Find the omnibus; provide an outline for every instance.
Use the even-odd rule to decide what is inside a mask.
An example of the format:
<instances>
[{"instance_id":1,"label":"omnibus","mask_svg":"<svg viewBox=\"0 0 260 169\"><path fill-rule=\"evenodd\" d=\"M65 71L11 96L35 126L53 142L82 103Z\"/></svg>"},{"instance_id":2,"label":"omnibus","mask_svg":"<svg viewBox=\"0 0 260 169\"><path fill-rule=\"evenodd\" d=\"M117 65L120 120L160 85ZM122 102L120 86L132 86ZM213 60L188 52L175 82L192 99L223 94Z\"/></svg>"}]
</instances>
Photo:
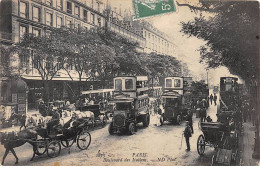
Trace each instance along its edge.
<instances>
[{"instance_id":1,"label":"omnibus","mask_svg":"<svg viewBox=\"0 0 260 169\"><path fill-rule=\"evenodd\" d=\"M232 113L236 108L236 103L238 100L239 91L238 78L234 77L221 77L220 80L220 89L219 102L218 111L217 109L218 114L225 111L227 113Z\"/></svg>"},{"instance_id":2,"label":"omnibus","mask_svg":"<svg viewBox=\"0 0 260 169\"><path fill-rule=\"evenodd\" d=\"M160 118L160 122L162 126L163 125L164 121L168 121L173 122L179 125L181 121L186 114L187 116L187 109L190 108L191 96L192 96L190 91L185 92L184 89L184 78L182 77L166 77L165 79L164 88L164 92L162 96L163 107L164 109Z\"/></svg>"},{"instance_id":3,"label":"omnibus","mask_svg":"<svg viewBox=\"0 0 260 169\"><path fill-rule=\"evenodd\" d=\"M145 76L122 76L114 78L114 97L112 101L115 105L115 108L113 117L112 122L109 127L109 133L112 134L115 132L128 132L131 136L137 130L136 124L142 122L144 127L148 127L150 122L149 105L149 99L148 94L149 90L148 85L148 78Z\"/></svg>"}]
</instances>

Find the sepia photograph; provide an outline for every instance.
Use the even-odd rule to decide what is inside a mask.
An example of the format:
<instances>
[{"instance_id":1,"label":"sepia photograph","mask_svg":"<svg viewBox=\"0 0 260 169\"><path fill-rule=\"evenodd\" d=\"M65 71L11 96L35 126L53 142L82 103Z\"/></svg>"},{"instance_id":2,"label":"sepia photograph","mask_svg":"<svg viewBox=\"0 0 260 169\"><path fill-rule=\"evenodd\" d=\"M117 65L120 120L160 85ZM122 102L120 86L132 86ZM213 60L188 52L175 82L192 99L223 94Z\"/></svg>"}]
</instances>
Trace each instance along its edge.
<instances>
[{"instance_id":1,"label":"sepia photograph","mask_svg":"<svg viewBox=\"0 0 260 169\"><path fill-rule=\"evenodd\" d=\"M0 0L0 148L1 166L194 166L260 166L260 40L260 2L256 0Z\"/></svg>"}]
</instances>

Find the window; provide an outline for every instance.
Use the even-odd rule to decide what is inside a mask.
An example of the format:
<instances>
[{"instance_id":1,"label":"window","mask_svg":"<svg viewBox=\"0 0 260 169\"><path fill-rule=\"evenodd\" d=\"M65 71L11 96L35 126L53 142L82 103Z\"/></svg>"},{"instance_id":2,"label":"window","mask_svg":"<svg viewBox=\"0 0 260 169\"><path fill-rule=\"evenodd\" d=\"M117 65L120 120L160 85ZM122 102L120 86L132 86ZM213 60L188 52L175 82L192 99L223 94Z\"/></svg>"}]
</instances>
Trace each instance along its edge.
<instances>
[{"instance_id":1,"label":"window","mask_svg":"<svg viewBox=\"0 0 260 169\"><path fill-rule=\"evenodd\" d=\"M67 27L73 28L72 20L67 20Z\"/></svg>"},{"instance_id":2,"label":"window","mask_svg":"<svg viewBox=\"0 0 260 169\"><path fill-rule=\"evenodd\" d=\"M33 21L40 22L40 8L38 7L33 6L32 10L33 8L33 14L32 12L33 17L33 19L32 17Z\"/></svg>"},{"instance_id":3,"label":"window","mask_svg":"<svg viewBox=\"0 0 260 169\"><path fill-rule=\"evenodd\" d=\"M83 10L83 19L86 21L88 21L88 17L87 19L88 15L88 11L87 10Z\"/></svg>"},{"instance_id":4,"label":"window","mask_svg":"<svg viewBox=\"0 0 260 169\"><path fill-rule=\"evenodd\" d=\"M53 59L49 57L49 58L46 59L46 69L48 70L52 70L53 68Z\"/></svg>"},{"instance_id":5,"label":"window","mask_svg":"<svg viewBox=\"0 0 260 169\"><path fill-rule=\"evenodd\" d=\"M95 16L92 12L91 15L90 22L93 24L95 24Z\"/></svg>"},{"instance_id":6,"label":"window","mask_svg":"<svg viewBox=\"0 0 260 169\"><path fill-rule=\"evenodd\" d=\"M27 49L26 53L19 55L20 62L21 66L26 66L26 68L29 64L30 56L30 51L28 50Z\"/></svg>"},{"instance_id":7,"label":"window","mask_svg":"<svg viewBox=\"0 0 260 169\"><path fill-rule=\"evenodd\" d=\"M36 37L40 36L40 30L35 28L33 28L33 35Z\"/></svg>"},{"instance_id":8,"label":"window","mask_svg":"<svg viewBox=\"0 0 260 169\"><path fill-rule=\"evenodd\" d=\"M53 24L53 22L52 13L48 12L46 12L46 23L47 25L52 26Z\"/></svg>"},{"instance_id":9,"label":"window","mask_svg":"<svg viewBox=\"0 0 260 169\"><path fill-rule=\"evenodd\" d=\"M57 69L59 70L63 68L62 62L62 58L60 56L57 60Z\"/></svg>"},{"instance_id":10,"label":"window","mask_svg":"<svg viewBox=\"0 0 260 169\"><path fill-rule=\"evenodd\" d=\"M20 26L20 39L22 39L25 33L28 33L28 28L25 26Z\"/></svg>"},{"instance_id":11,"label":"window","mask_svg":"<svg viewBox=\"0 0 260 169\"><path fill-rule=\"evenodd\" d=\"M80 10L79 6L75 6L75 15L76 17L80 17Z\"/></svg>"},{"instance_id":12,"label":"window","mask_svg":"<svg viewBox=\"0 0 260 169\"><path fill-rule=\"evenodd\" d=\"M91 7L94 8L94 0L92 0Z\"/></svg>"},{"instance_id":13,"label":"window","mask_svg":"<svg viewBox=\"0 0 260 169\"><path fill-rule=\"evenodd\" d=\"M101 28L101 18L99 16L97 20L98 20L98 24Z\"/></svg>"},{"instance_id":14,"label":"window","mask_svg":"<svg viewBox=\"0 0 260 169\"><path fill-rule=\"evenodd\" d=\"M172 86L172 79L166 79L166 89L167 87L171 88Z\"/></svg>"},{"instance_id":15,"label":"window","mask_svg":"<svg viewBox=\"0 0 260 169\"><path fill-rule=\"evenodd\" d=\"M75 29L77 29L77 31L80 27L80 23L75 23Z\"/></svg>"},{"instance_id":16,"label":"window","mask_svg":"<svg viewBox=\"0 0 260 169\"><path fill-rule=\"evenodd\" d=\"M100 12L100 3L98 2L96 2L97 6L97 11Z\"/></svg>"},{"instance_id":17,"label":"window","mask_svg":"<svg viewBox=\"0 0 260 169\"><path fill-rule=\"evenodd\" d=\"M46 4L50 6L52 6L52 0L46 0Z\"/></svg>"},{"instance_id":18,"label":"window","mask_svg":"<svg viewBox=\"0 0 260 169\"><path fill-rule=\"evenodd\" d=\"M177 87L181 87L181 83L180 79L175 79L174 82L174 86Z\"/></svg>"},{"instance_id":19,"label":"window","mask_svg":"<svg viewBox=\"0 0 260 169\"><path fill-rule=\"evenodd\" d=\"M125 89L133 89L133 80L131 79L126 79L125 82Z\"/></svg>"},{"instance_id":20,"label":"window","mask_svg":"<svg viewBox=\"0 0 260 169\"><path fill-rule=\"evenodd\" d=\"M52 32L48 30L47 29L45 33L47 37L50 37L51 33Z\"/></svg>"},{"instance_id":21,"label":"window","mask_svg":"<svg viewBox=\"0 0 260 169\"><path fill-rule=\"evenodd\" d=\"M59 16L57 16L57 28L61 28L61 27L63 24L63 18Z\"/></svg>"},{"instance_id":22,"label":"window","mask_svg":"<svg viewBox=\"0 0 260 169\"><path fill-rule=\"evenodd\" d=\"M57 9L58 9L62 10L63 8L63 0L56 0L57 5Z\"/></svg>"},{"instance_id":23,"label":"window","mask_svg":"<svg viewBox=\"0 0 260 169\"><path fill-rule=\"evenodd\" d=\"M72 3L71 2L67 2L67 13L73 14L72 13Z\"/></svg>"},{"instance_id":24,"label":"window","mask_svg":"<svg viewBox=\"0 0 260 169\"><path fill-rule=\"evenodd\" d=\"M115 89L118 90L122 90L122 80L120 79L116 79L115 82Z\"/></svg>"},{"instance_id":25,"label":"window","mask_svg":"<svg viewBox=\"0 0 260 169\"><path fill-rule=\"evenodd\" d=\"M27 18L28 14L27 16L28 11L27 7L27 3L21 1L20 4L20 9L19 7L20 12L19 13L20 17Z\"/></svg>"},{"instance_id":26,"label":"window","mask_svg":"<svg viewBox=\"0 0 260 169\"><path fill-rule=\"evenodd\" d=\"M148 33L148 37L150 40L150 33Z\"/></svg>"}]
</instances>

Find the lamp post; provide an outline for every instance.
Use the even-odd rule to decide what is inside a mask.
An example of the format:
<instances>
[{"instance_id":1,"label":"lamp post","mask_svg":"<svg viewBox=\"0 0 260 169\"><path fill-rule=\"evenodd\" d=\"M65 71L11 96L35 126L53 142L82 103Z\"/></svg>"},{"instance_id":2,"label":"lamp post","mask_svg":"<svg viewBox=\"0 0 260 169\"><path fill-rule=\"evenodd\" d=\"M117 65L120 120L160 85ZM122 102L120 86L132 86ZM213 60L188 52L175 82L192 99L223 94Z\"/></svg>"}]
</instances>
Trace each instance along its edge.
<instances>
[{"instance_id":1,"label":"lamp post","mask_svg":"<svg viewBox=\"0 0 260 169\"><path fill-rule=\"evenodd\" d=\"M254 98L255 100L256 106L255 104L256 108L255 117L252 118L255 118L255 128L256 126L255 134L255 138L254 151L252 155L252 157L256 159L260 159L260 145L259 130L260 124L259 126L259 122L260 106L259 108L260 100L260 74L258 70L258 76L255 81L254 84L253 88L255 89L256 94ZM258 57L258 63L260 63L260 59Z\"/></svg>"},{"instance_id":2,"label":"lamp post","mask_svg":"<svg viewBox=\"0 0 260 169\"><path fill-rule=\"evenodd\" d=\"M207 68L206 67L207 77L207 84L209 87L208 80L208 73L209 69Z\"/></svg>"}]
</instances>

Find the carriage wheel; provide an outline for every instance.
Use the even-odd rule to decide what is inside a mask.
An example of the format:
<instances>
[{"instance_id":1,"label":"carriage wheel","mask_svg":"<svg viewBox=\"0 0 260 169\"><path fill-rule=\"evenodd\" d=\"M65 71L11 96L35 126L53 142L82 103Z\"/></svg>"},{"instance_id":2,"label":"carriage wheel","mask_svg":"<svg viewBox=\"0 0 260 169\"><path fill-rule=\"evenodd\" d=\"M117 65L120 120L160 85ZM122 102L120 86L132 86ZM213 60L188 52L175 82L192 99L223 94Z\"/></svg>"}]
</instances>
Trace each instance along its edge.
<instances>
[{"instance_id":1,"label":"carriage wheel","mask_svg":"<svg viewBox=\"0 0 260 169\"><path fill-rule=\"evenodd\" d=\"M72 146L74 142L74 138L71 139L63 140L62 139L61 144L62 146L68 148L66 147L71 147Z\"/></svg>"},{"instance_id":2,"label":"carriage wheel","mask_svg":"<svg viewBox=\"0 0 260 169\"><path fill-rule=\"evenodd\" d=\"M47 149L47 155L51 158L57 157L60 153L61 147L60 143L57 141L52 141L48 144Z\"/></svg>"},{"instance_id":3,"label":"carriage wheel","mask_svg":"<svg viewBox=\"0 0 260 169\"><path fill-rule=\"evenodd\" d=\"M206 147L205 139L203 135L201 135L198 137L197 144L197 151L199 155L203 155L205 151L205 145Z\"/></svg>"},{"instance_id":4,"label":"carriage wheel","mask_svg":"<svg viewBox=\"0 0 260 169\"><path fill-rule=\"evenodd\" d=\"M216 164L216 156L214 154L212 157L211 166L215 166Z\"/></svg>"},{"instance_id":5,"label":"carriage wheel","mask_svg":"<svg viewBox=\"0 0 260 169\"><path fill-rule=\"evenodd\" d=\"M89 132L83 130L83 131L80 132L77 138L77 144L78 148L82 150L86 150L89 146L91 142L91 136Z\"/></svg>"},{"instance_id":6,"label":"carriage wheel","mask_svg":"<svg viewBox=\"0 0 260 169\"><path fill-rule=\"evenodd\" d=\"M36 147L36 152L35 152L38 156L43 155L46 151L47 150L46 145L47 145L46 141L42 140L37 140Z\"/></svg>"}]
</instances>

